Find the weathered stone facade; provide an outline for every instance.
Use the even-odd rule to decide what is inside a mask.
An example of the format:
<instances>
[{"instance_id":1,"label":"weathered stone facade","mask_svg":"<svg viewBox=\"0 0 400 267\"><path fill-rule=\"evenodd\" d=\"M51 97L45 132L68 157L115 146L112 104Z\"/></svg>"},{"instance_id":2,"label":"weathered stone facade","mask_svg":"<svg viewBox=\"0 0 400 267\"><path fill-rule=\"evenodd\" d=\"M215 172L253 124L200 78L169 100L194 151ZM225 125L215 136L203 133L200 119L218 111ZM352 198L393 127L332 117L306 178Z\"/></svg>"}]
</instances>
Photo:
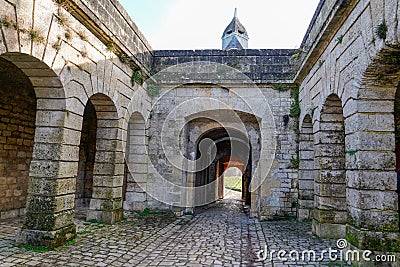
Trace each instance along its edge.
<instances>
[{"instance_id":1,"label":"weathered stone facade","mask_svg":"<svg viewBox=\"0 0 400 267\"><path fill-rule=\"evenodd\" d=\"M151 63L151 49L134 24L118 4L107 1L87 2L77 2L69 1L56 2L46 1L2 1L0 5L2 38L0 49L2 60L2 77L14 76L16 71L7 68L7 64L11 64L21 72L30 83L36 95L36 128L27 130L31 136L35 132L32 158L29 175L30 178L24 226L18 238L20 242L38 245L57 246L75 236L74 215L74 202L77 186L78 167L82 125L85 107L90 100L96 112L97 121L96 154L93 169L93 185L88 218L111 223L122 219L122 187L124 172L124 149L130 115L137 111L143 113L145 99L141 99L140 105L130 101L139 87L130 85L131 67L121 62L124 57L132 57L132 62L146 70ZM23 94L23 87L9 79L2 79L3 90L20 92L14 94L15 100L8 102L18 101L18 95ZM22 103L21 110L15 108L12 116L21 117L29 110L22 110ZM15 187L12 196L2 196L2 201L10 202L17 192ZM2 215L24 206L2 208ZM126 36L133 36L136 42L120 45L126 40ZM13 176L7 174L6 183L12 184ZM14 139L9 138L8 143L6 138L4 145L11 146ZM17 128L11 135L19 134ZM22 164L17 166L24 172ZM27 141L26 146L33 145ZM26 151L26 158L30 152ZM113 21L107 22L110 17Z\"/></svg>"},{"instance_id":2,"label":"weathered stone facade","mask_svg":"<svg viewBox=\"0 0 400 267\"><path fill-rule=\"evenodd\" d=\"M191 158L192 153L196 154L196 145L203 134L222 127L243 132L248 137L251 147L251 172L255 180L261 181L248 200L251 205L251 215L266 219L295 216L297 197L297 170L292 168L291 160L296 156L296 119L290 117L290 107L292 102L290 90L278 90L277 84L283 83L290 87L290 80L294 74L291 59L294 50L236 50L229 51L206 50L202 51L155 51L154 68L160 73L155 76L159 83L159 96L153 98L152 116L149 120L149 135L153 138L149 141L149 181L158 175L179 186L190 187L196 184L196 173L184 172L173 166L175 160L171 161L165 150L165 146L173 146L178 136L182 139L184 157ZM173 206L193 206L193 204L183 204L188 196L179 195L180 187L171 192L171 200L167 196L166 188L159 186L159 181L147 185L148 192L155 190L152 194ZM260 163L260 155L273 147L277 149L272 156L276 159L270 162L264 158ZM265 168L272 168L270 173L263 173L262 169L265 162ZM232 110L238 116L237 120L231 118L235 116L225 110ZM201 118L212 119L207 123L195 120ZM171 124L167 131L163 131L163 126ZM150 202L152 208L158 207L156 203ZM215 168L210 175L215 178ZM150 170L153 165L157 174ZM271 131L271 122L276 130ZM214 188L205 190L218 191ZM174 150L171 154L180 153ZM188 198L196 199L195 195Z\"/></svg>"},{"instance_id":3,"label":"weathered stone facade","mask_svg":"<svg viewBox=\"0 0 400 267\"><path fill-rule=\"evenodd\" d=\"M395 96L399 81L398 46L398 1L326 1L321 3L303 43L303 60L295 81L300 85L301 116L303 141L310 140L315 144L302 142L300 153L307 162L300 174L299 181L315 180L313 230L318 236L345 237L355 246L362 249L382 250L399 249L398 196L396 192L396 184L395 125L393 116ZM305 154L314 153L314 165ZM310 114L312 118L312 133L310 121ZM316 171L310 170L313 165ZM303 188L308 190L313 187Z\"/></svg>"},{"instance_id":4,"label":"weathered stone facade","mask_svg":"<svg viewBox=\"0 0 400 267\"><path fill-rule=\"evenodd\" d=\"M211 185L211 193L203 194L199 187L218 180L220 163L230 156L245 166L249 181L251 215L263 219L290 217L313 220L313 233L325 237L344 237L357 248L381 251L400 250L398 203L396 172L396 140L399 135L398 91L400 72L398 1L355 0L343 1L321 1L300 50L254 50L154 51L118 2L109 0L17 1L0 0L1 32L0 55L0 214L2 219L25 214L24 226L18 237L18 242L55 247L75 237L74 210L76 205L88 205L87 219L115 223L123 218L123 210L141 210L145 208L167 208L181 213L201 203L205 204L218 198L218 182ZM217 156L209 167L195 171L194 167L202 165L202 148L201 142L207 139L214 140L206 148ZM248 152L235 154L233 144ZM152 76L145 84L141 80L145 76ZM295 87L300 87L298 100ZM301 111L298 119L298 103Z\"/></svg>"}]
</instances>

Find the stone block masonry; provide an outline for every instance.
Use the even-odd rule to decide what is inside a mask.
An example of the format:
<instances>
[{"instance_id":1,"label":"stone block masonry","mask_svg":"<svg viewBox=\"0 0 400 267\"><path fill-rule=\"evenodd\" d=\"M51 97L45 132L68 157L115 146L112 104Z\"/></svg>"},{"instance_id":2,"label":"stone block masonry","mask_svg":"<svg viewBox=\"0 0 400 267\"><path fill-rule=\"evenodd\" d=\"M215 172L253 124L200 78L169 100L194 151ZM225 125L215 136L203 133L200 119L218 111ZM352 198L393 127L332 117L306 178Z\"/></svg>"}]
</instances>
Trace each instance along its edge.
<instances>
[{"instance_id":1,"label":"stone block masonry","mask_svg":"<svg viewBox=\"0 0 400 267\"><path fill-rule=\"evenodd\" d=\"M36 98L35 93L30 82L18 68L11 64L5 61L0 59L2 63L0 69L0 219L6 219L24 215L27 197L30 164L32 157L34 140L36 109Z\"/></svg>"},{"instance_id":2,"label":"stone block masonry","mask_svg":"<svg viewBox=\"0 0 400 267\"><path fill-rule=\"evenodd\" d=\"M38 100L33 104L36 108L36 114L28 113L19 110L14 122L5 122L11 127L24 122L23 116L31 116L33 122L27 126L30 137L22 135L23 129L12 129L12 133L5 132L0 134L2 156L7 152L7 160L15 156L9 154L9 150L19 150L21 160L25 157L15 170L20 180L26 178L26 185L20 184L21 192L16 188L12 189L13 194L25 193L20 202L16 201L14 195L1 196L0 201L4 203L14 202L17 209L26 207L26 214L23 227L17 237L19 243L41 246L55 247L61 245L75 237L74 212L75 196L84 193L89 196L91 178L77 184L80 192L76 191L79 166L79 149L85 109L90 98L95 95L101 95L97 104L99 121L97 133L95 160L89 170L93 167L93 189L90 200L87 196L85 201L90 203L91 212L89 218L109 223L121 220L123 215L122 202L123 163L127 126L124 122L134 112L147 113L149 100L146 95L132 101L140 87L131 83L132 68L139 67L145 72L151 67L151 48L132 21L126 15L119 4L108 1L53 1L49 0L12 2L2 0L0 4L1 29L3 33L0 45L1 90L6 90L11 94L3 94L12 105L23 108L30 103L24 87L17 84L13 87L3 86L4 82L12 81L13 76L22 81L26 80ZM19 140L14 141L13 134L21 134L22 138L30 139L31 143L24 140L17 148ZM115 14L113 22L106 22L107 12ZM134 42L129 42L125 45L126 36L133 37ZM3 164L0 174L2 186L4 181ZM117 34L111 32L117 28L125 29ZM13 217L20 214L14 211L6 216ZM101 101L106 98L111 103L104 105ZM109 107L113 107L112 119L109 115ZM8 161L6 169L14 170ZM17 184L9 178L8 184ZM0 164L4 163L4 159L1 155ZM24 146L30 146L29 152ZM17 70L23 74L18 76ZM7 119L7 113L2 119ZM30 179L29 189L27 183ZM6 207L11 210L16 208Z\"/></svg>"},{"instance_id":3,"label":"stone block masonry","mask_svg":"<svg viewBox=\"0 0 400 267\"><path fill-rule=\"evenodd\" d=\"M315 146L301 147L300 155L311 150L315 156L315 172L307 172L314 175L312 179L316 182L315 187L313 231L320 236L335 236L339 234L358 248L379 251L400 250L398 200L398 196L393 185L397 183L396 175L399 159L394 152L398 141L398 123L394 118L399 116L397 107L400 75L398 42L399 38L398 17L398 1L358 1L322 1L302 44L302 64L295 80L300 86L301 122L308 116L312 116L312 132L309 136ZM306 173L300 172L300 180L309 179ZM335 99L336 105L331 100Z\"/></svg>"},{"instance_id":4,"label":"stone block masonry","mask_svg":"<svg viewBox=\"0 0 400 267\"><path fill-rule=\"evenodd\" d=\"M295 87L290 81L295 72L294 63L291 57L297 51L293 50L246 50L224 51L214 50L180 51L167 50L169 51L155 51L153 70L161 72L154 77L160 84L159 96L153 98L153 109L150 121L148 154L149 152L149 171L153 166L157 173L180 186L193 186L198 175L182 172L169 161L169 151L164 151L165 148L173 147L176 138L182 138L182 150L187 157L196 151L196 144L201 135L222 125L228 126L232 120L224 116L224 107L234 110L240 117L240 123L246 126L246 131L252 141L252 176L257 177L258 160L262 149L273 149L266 139L271 138L268 123L272 118L265 118L268 109L272 114L276 129L274 143L276 150L275 158L271 171L259 179L265 179L261 186L251 194L251 216L268 219L296 216L297 190L297 169L293 168L291 160L297 157L296 150L296 118L291 118L290 109L293 102L290 87ZM149 173L148 190L158 195L168 195L178 203L188 196L178 196L179 192L170 191L165 187L153 181L156 174ZM211 114L221 125L212 120L207 123L196 124L190 117L203 116L207 117ZM149 197L148 204L154 208L164 207L159 202ZM259 128L250 127L254 115L259 116L257 124ZM206 177L215 179L214 169L210 169ZM165 127L170 116L177 118ZM242 75L227 74L231 69ZM258 84L255 89L246 83Z\"/></svg>"},{"instance_id":5,"label":"stone block masonry","mask_svg":"<svg viewBox=\"0 0 400 267\"><path fill-rule=\"evenodd\" d=\"M24 225L17 239L19 243L52 247L60 245L76 237L74 221L76 197L90 207L87 218L113 224L123 218L123 209L163 208L181 212L194 206L179 207L180 202L190 203L193 185L197 184L195 175L178 167L200 155L197 142L207 136L217 143L219 163L224 163L231 152L226 144L236 142L252 148L250 161L245 172L252 173L259 186L250 194L251 215L263 219L289 218L312 219L314 233L321 236L344 237L356 248L378 251L400 250L398 201L396 171L400 165L400 133L399 94L400 66L398 0L375 0L321 1L300 50L216 50L154 51L117 1L68 0L64 1L38 0L12 1L0 0L1 35L0 52L0 219L22 215L26 209ZM158 89L133 78L133 73L148 76L153 73L168 72ZM202 181L216 178L218 162L206 170ZM226 132L220 129L223 123L234 129L237 139L226 141ZM97 122L84 114L90 103L94 106ZM299 97L291 92L288 87L299 88ZM247 155L238 153L239 162ZM240 123L234 122L235 113L240 119ZM235 111L227 116L226 110ZM182 191L178 186L188 186ZM264 152L271 156L263 158Z\"/></svg>"},{"instance_id":6,"label":"stone block masonry","mask_svg":"<svg viewBox=\"0 0 400 267\"><path fill-rule=\"evenodd\" d=\"M292 56L297 53L297 50L291 49L275 49L277 50L267 49L258 50L252 49L244 50L231 50L227 51L219 50L164 50L154 51L154 59L153 68L155 73L169 67L185 63L207 62L223 64L238 70L250 78L253 82L258 84L267 83L291 82L295 75L296 71L295 65L296 61L292 60Z\"/></svg>"}]
</instances>

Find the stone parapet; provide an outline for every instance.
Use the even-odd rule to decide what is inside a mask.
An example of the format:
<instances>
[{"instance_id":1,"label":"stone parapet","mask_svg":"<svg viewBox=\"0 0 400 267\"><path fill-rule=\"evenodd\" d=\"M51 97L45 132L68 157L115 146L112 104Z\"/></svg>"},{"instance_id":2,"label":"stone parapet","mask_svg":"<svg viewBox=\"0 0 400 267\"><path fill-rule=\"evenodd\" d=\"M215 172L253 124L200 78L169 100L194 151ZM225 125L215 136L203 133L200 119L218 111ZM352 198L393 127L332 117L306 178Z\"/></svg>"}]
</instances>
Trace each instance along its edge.
<instances>
[{"instance_id":1,"label":"stone parapet","mask_svg":"<svg viewBox=\"0 0 400 267\"><path fill-rule=\"evenodd\" d=\"M298 51L293 49L264 49L260 50L250 49L244 50L232 50L228 51L218 50L160 50L154 52L154 63L153 68L155 72L160 71L172 66L185 63L190 65L192 63L209 62L223 64L242 72L250 78L254 83L291 83L296 71L296 67L295 62L290 58Z\"/></svg>"}]
</instances>

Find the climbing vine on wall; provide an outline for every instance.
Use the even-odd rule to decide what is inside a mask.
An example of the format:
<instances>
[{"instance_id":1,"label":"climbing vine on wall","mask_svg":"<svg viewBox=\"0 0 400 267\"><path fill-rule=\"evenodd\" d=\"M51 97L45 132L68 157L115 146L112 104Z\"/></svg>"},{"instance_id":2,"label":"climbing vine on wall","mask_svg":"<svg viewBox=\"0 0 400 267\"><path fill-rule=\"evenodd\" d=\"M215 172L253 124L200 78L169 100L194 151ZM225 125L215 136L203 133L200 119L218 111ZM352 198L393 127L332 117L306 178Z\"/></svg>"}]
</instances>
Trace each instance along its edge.
<instances>
[{"instance_id":1,"label":"climbing vine on wall","mask_svg":"<svg viewBox=\"0 0 400 267\"><path fill-rule=\"evenodd\" d=\"M299 169L300 161L300 156L299 149L296 149L296 157L292 157L291 162L292 168L295 169Z\"/></svg>"},{"instance_id":2,"label":"climbing vine on wall","mask_svg":"<svg viewBox=\"0 0 400 267\"><path fill-rule=\"evenodd\" d=\"M272 88L273 90L281 92L285 92L290 90L290 94L292 102L291 106L290 107L290 114L285 116L284 115L284 119L285 127L288 123L290 117L294 120L295 124L294 125L294 129L296 136L296 141L297 145L296 150L296 155L292 157L291 161L291 165L293 169L298 169L300 164L299 145L299 119L301 112L300 104L299 99L299 87L288 86L282 85L277 85Z\"/></svg>"},{"instance_id":3,"label":"climbing vine on wall","mask_svg":"<svg viewBox=\"0 0 400 267\"><path fill-rule=\"evenodd\" d=\"M132 73L131 80L132 86L134 86L137 82L137 84L142 85L144 83L145 79L145 75L142 70L138 68L139 69L134 69Z\"/></svg>"},{"instance_id":4,"label":"climbing vine on wall","mask_svg":"<svg viewBox=\"0 0 400 267\"><path fill-rule=\"evenodd\" d=\"M299 87L295 87L291 89L291 97L293 101L291 105L290 114L293 117L297 118L299 117L301 112L299 100Z\"/></svg>"},{"instance_id":5,"label":"climbing vine on wall","mask_svg":"<svg viewBox=\"0 0 400 267\"><path fill-rule=\"evenodd\" d=\"M290 112L290 116L295 119L295 125L296 141L297 145L296 150L296 156L292 157L291 162L292 168L297 169L299 169L300 162L299 143L299 133L300 135L299 128L299 119L301 112L300 104L299 99L299 87L294 87L292 88L291 89L291 94L292 102Z\"/></svg>"},{"instance_id":6,"label":"climbing vine on wall","mask_svg":"<svg viewBox=\"0 0 400 267\"><path fill-rule=\"evenodd\" d=\"M132 86L134 86L136 84L143 85L146 80L146 73L142 70L138 68L137 69L133 69L131 80ZM159 95L161 91L159 87L151 80L149 79L147 83L147 87L146 89L147 93L150 97L154 97Z\"/></svg>"},{"instance_id":7,"label":"climbing vine on wall","mask_svg":"<svg viewBox=\"0 0 400 267\"><path fill-rule=\"evenodd\" d=\"M277 91L284 92L292 89L292 87L282 85L278 85L272 88Z\"/></svg>"},{"instance_id":8,"label":"climbing vine on wall","mask_svg":"<svg viewBox=\"0 0 400 267\"><path fill-rule=\"evenodd\" d=\"M376 29L375 33L379 39L385 40L387 36L387 34L388 28L385 22L383 21L381 24L380 23Z\"/></svg>"}]
</instances>

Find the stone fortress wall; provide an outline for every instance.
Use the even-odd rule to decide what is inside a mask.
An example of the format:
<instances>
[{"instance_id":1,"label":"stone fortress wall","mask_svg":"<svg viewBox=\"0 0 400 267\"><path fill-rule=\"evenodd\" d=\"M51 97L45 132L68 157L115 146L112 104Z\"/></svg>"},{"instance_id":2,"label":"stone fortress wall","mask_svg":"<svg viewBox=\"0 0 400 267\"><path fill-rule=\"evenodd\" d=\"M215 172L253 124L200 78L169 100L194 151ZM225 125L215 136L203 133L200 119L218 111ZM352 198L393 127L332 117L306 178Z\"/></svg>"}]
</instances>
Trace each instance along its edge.
<instances>
[{"instance_id":1,"label":"stone fortress wall","mask_svg":"<svg viewBox=\"0 0 400 267\"><path fill-rule=\"evenodd\" d=\"M200 50L198 51L155 51L154 68L159 74L162 81L160 96L154 98L149 132L152 137L149 143L149 151L150 165L154 165L158 173L165 177L172 176L176 184L182 185L186 174L174 169L171 162L166 159L160 133L168 116L174 111L183 114L181 126L191 122L189 118L197 113L206 112L218 113L218 109L229 109L255 116L259 115L260 137L264 134L274 138L278 144L272 169L268 176L267 181L263 183L264 188L260 188L253 194L251 211L253 216L267 218L294 217L296 212L295 206L297 191L297 170L292 168L291 159L296 156L296 118L290 117L291 98L290 90L276 90L277 85L283 84L288 87L293 85L290 80L295 74L291 56L297 51L291 50L233 50L229 51L213 50ZM177 118L171 127L171 131L165 134L173 138L181 132L180 124ZM270 133L261 119L267 120L271 119L275 121L276 132ZM260 138L255 143L259 143L260 149L253 149L253 157L260 154L260 150L267 141ZM270 108L273 118L269 118L263 115ZM223 123L227 120L221 116L215 119ZM193 135L193 130L186 129L186 135ZM209 103L210 99L222 102L217 104ZM256 170L257 163L253 162L253 174ZM230 71L244 73L240 75L233 75ZM164 188L157 186L159 192L165 192ZM240 121L245 125L250 121L244 119ZM193 144L198 140L191 136ZM214 69L222 66L221 70ZM186 148L191 144L187 143ZM192 102L196 104L186 104Z\"/></svg>"},{"instance_id":2,"label":"stone fortress wall","mask_svg":"<svg viewBox=\"0 0 400 267\"><path fill-rule=\"evenodd\" d=\"M398 203L396 171L396 147L397 123L394 118L398 116L396 109L399 76L398 47L399 34L398 27L398 1L326 1L321 3L312 25L303 42L302 63L294 82L300 85L300 102L302 113L300 117L300 156L301 160L299 181L300 187L299 197L306 206L314 207L313 230L317 235L327 237L345 237L355 246L362 249L388 250L392 247L398 247ZM308 182L314 180L315 184Z\"/></svg>"},{"instance_id":3,"label":"stone fortress wall","mask_svg":"<svg viewBox=\"0 0 400 267\"><path fill-rule=\"evenodd\" d=\"M0 113L0 211L1 219L25 214L25 222L17 241L23 243L55 247L75 237L74 215L77 204L88 205L87 218L113 224L123 218L123 211L159 207L182 211L193 197L191 190L179 191L177 187L195 184L195 177L189 173L180 171L166 160L177 157L175 149L161 151L163 124L167 124L166 143L181 141L181 153L189 157L201 135L218 128L218 124L196 120L195 116L210 112L218 118L224 117L220 106L233 108L239 114L249 134L255 160L251 166L256 181L263 181L251 197L252 215L264 219L295 216L313 220L313 232L322 237L345 237L355 248L388 251L399 247L398 196L396 192L396 143L398 112L399 50L398 1L353 0L345 1L321 1L300 50L182 51L154 51L117 1L49 0L32 1L0 0L1 33L0 52ZM174 124L167 116L178 107L194 98L199 100L199 106L184 106ZM276 145L275 157L259 160L261 168L255 168L258 156ZM141 80L161 72L162 83L153 88L150 81L143 84ZM298 99L301 111L299 117L291 115ZM163 206L151 196L162 196L169 205ZM237 75L242 72L249 78L245 84ZM265 178L260 174L271 165L271 170ZM161 181L157 178L160 173L169 179ZM227 123L239 133L240 126ZM221 72L218 66L228 68ZM296 167L297 153L300 160Z\"/></svg>"},{"instance_id":4,"label":"stone fortress wall","mask_svg":"<svg viewBox=\"0 0 400 267\"><path fill-rule=\"evenodd\" d=\"M92 194L87 218L112 223L122 219L122 188L124 177L124 153L129 120L134 113L146 114L151 107L149 97L139 90L139 86L131 84L132 66L138 66L145 72L150 68L153 51L135 25L117 2L105 1L4 1L0 3L2 37L0 45L2 87L2 118L9 130L2 128L2 154L0 160L2 167L0 172L2 191L0 213L2 218L12 217L26 210L24 226L19 237L20 242L53 246L64 243L75 236L74 216L77 181L84 179L82 169L92 164ZM96 140L96 154L91 163L87 159L83 165L80 156L81 134L83 123L93 117L97 120L95 124ZM13 101L4 92L17 92ZM17 199L26 200L26 205L19 205ZM21 127L16 130L12 123L21 123ZM27 120L26 129L22 128L23 120ZM33 103L37 110L28 107L29 103ZM129 37L135 42L124 42ZM14 75L19 80L8 79ZM17 107L14 101L22 101ZM17 150L17 154L7 149ZM28 116L37 118L32 121ZM131 101L135 95L136 102ZM11 123L4 120L6 116Z\"/></svg>"}]
</instances>

